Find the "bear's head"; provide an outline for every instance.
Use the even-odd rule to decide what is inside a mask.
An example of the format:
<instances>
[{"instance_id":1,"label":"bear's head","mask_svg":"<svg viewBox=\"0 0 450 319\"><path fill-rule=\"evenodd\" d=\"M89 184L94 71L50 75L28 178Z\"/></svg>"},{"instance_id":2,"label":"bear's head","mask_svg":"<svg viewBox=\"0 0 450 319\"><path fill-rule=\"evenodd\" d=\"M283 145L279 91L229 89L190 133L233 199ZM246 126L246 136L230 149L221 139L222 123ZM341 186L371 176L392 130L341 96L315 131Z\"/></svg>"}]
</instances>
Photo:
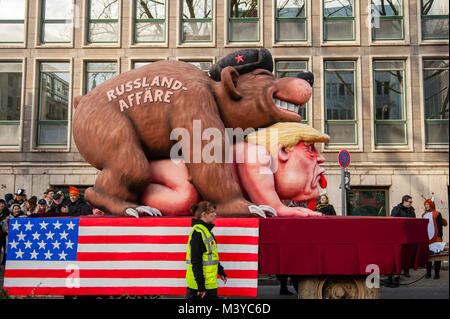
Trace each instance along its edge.
<instances>
[{"instance_id":1,"label":"bear's head","mask_svg":"<svg viewBox=\"0 0 450 319\"><path fill-rule=\"evenodd\" d=\"M211 77L215 81L215 89L217 96L217 101L221 116L226 127L235 128L239 127L243 129L265 127L278 122L301 122L301 117L298 113L300 107L307 103L311 96L314 78L311 72L300 72L296 78L289 77L278 79L273 76L273 63L271 53L266 49L245 49L231 53L212 66L209 72Z\"/></svg>"}]
</instances>

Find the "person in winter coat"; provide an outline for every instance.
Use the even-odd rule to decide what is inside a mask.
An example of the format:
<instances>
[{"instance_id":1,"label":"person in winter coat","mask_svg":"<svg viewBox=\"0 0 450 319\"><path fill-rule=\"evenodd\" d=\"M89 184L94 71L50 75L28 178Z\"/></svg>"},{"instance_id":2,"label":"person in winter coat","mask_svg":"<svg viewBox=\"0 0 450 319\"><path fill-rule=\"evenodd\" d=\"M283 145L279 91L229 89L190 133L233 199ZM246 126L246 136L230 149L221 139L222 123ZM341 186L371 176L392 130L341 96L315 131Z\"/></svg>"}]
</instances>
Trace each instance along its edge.
<instances>
[{"instance_id":1,"label":"person in winter coat","mask_svg":"<svg viewBox=\"0 0 450 319\"><path fill-rule=\"evenodd\" d=\"M412 197L409 195L404 195L402 198L402 203L399 204L392 209L391 214L392 217L409 217L414 218L416 217L414 207L412 206L413 200L412 202Z\"/></svg>"},{"instance_id":2,"label":"person in winter coat","mask_svg":"<svg viewBox=\"0 0 450 319\"><path fill-rule=\"evenodd\" d=\"M70 216L91 215L92 213L92 207L89 206L84 200L80 199L79 192L77 188L70 186L69 192L69 196L70 202L68 206L69 206L69 214Z\"/></svg>"},{"instance_id":3,"label":"person in winter coat","mask_svg":"<svg viewBox=\"0 0 450 319\"><path fill-rule=\"evenodd\" d=\"M217 250L217 244L214 236L211 232L214 226L213 222L216 218L215 207L212 203L205 201L191 205L191 211L196 218L192 218L192 227L188 241L187 254L186 253L187 269L186 276L187 288L186 299L217 299L217 276L219 273L221 279L225 284L227 281L227 276L219 261Z\"/></svg>"},{"instance_id":4,"label":"person in winter coat","mask_svg":"<svg viewBox=\"0 0 450 319\"><path fill-rule=\"evenodd\" d=\"M25 203L25 214L28 216L35 214L37 214L37 213L39 209L37 205L37 197L35 196L31 196Z\"/></svg>"},{"instance_id":5,"label":"person in winter coat","mask_svg":"<svg viewBox=\"0 0 450 319\"><path fill-rule=\"evenodd\" d=\"M436 210L435 205L433 198L429 199L426 199L424 203L425 211L422 215L422 218L425 218L429 220L428 227L428 233L430 248L430 250L434 252L438 252L442 250L444 245L433 245L434 243L443 243L442 235L443 237L443 226L447 226L447 222L442 216L440 212ZM434 279L440 279L440 271L441 261L434 261L434 270L435 272ZM427 262L427 271L426 278L431 278L432 266L432 262ZM436 248L434 246L443 246Z\"/></svg>"},{"instance_id":6,"label":"person in winter coat","mask_svg":"<svg viewBox=\"0 0 450 319\"><path fill-rule=\"evenodd\" d=\"M6 250L6 240L7 232L3 232L3 227L0 227L0 256L1 264L5 264ZM0 199L0 225L2 225L4 220L6 220L10 213L9 209L7 208L7 204L5 200L4 199Z\"/></svg>"},{"instance_id":7,"label":"person in winter coat","mask_svg":"<svg viewBox=\"0 0 450 319\"><path fill-rule=\"evenodd\" d=\"M329 200L327 195L326 194L322 194L319 198L319 203L317 204L315 209L320 212L324 215L336 215L335 209L334 209L333 205L329 204Z\"/></svg>"}]
</instances>

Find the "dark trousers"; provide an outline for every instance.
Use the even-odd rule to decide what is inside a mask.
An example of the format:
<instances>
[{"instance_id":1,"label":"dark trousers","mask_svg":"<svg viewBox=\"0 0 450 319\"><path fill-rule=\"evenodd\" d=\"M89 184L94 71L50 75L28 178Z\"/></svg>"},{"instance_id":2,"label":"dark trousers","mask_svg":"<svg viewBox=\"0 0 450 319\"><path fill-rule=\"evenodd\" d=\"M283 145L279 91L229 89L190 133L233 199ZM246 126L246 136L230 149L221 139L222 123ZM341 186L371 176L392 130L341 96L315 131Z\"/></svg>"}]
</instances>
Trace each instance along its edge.
<instances>
[{"instance_id":1,"label":"dark trousers","mask_svg":"<svg viewBox=\"0 0 450 319\"><path fill-rule=\"evenodd\" d=\"M434 269L435 275L439 275L441 265L441 261L434 261ZM432 272L432 262L427 262L426 266L427 270L427 274L429 278L430 277Z\"/></svg>"},{"instance_id":2,"label":"dark trousers","mask_svg":"<svg viewBox=\"0 0 450 319\"><path fill-rule=\"evenodd\" d=\"M202 300L201 296L197 296L198 290L192 289L188 287L187 289L186 296L185 298L189 300ZM218 299L217 289L206 289L206 294L204 298L203 299Z\"/></svg>"}]
</instances>

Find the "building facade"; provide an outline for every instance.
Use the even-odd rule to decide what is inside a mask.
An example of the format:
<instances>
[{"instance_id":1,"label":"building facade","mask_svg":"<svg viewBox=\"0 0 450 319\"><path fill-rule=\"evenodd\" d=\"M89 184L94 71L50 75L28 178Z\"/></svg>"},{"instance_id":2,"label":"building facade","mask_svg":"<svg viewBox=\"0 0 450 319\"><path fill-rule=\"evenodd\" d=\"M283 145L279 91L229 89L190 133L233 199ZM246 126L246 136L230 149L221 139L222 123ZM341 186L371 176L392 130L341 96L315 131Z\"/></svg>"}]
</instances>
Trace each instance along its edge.
<instances>
[{"instance_id":1,"label":"building facade","mask_svg":"<svg viewBox=\"0 0 450 319\"><path fill-rule=\"evenodd\" d=\"M24 187L28 195L40 195L50 186L65 189L70 185L86 188L93 184L98 172L82 159L73 141L71 129L74 97L84 94L105 80L144 64L166 59L190 62L207 72L210 66L223 56L240 48L267 48L273 54L276 77L293 76L300 70L311 70L315 76L312 98L301 112L303 122L331 135L330 143L319 147L326 160L327 193L337 212L341 212L340 170L337 155L343 148L350 152L351 189L347 193L347 214L387 216L404 194L412 194L417 217L423 212L423 196L429 198L434 193L437 208L448 219L449 161L449 101L448 88L449 48L449 5L447 0L347 0L343 1L329 0L108 0L0 0L0 197Z\"/></svg>"}]
</instances>

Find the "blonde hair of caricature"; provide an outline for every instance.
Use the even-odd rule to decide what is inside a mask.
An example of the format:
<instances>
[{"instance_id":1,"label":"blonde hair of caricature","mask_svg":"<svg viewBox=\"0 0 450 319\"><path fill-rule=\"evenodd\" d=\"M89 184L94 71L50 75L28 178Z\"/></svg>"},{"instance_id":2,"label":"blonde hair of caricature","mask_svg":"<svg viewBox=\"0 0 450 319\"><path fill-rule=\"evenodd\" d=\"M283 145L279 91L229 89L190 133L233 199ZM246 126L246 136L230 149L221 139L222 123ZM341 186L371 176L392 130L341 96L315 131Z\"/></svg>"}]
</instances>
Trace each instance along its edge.
<instances>
[{"instance_id":1,"label":"blonde hair of caricature","mask_svg":"<svg viewBox=\"0 0 450 319\"><path fill-rule=\"evenodd\" d=\"M266 128L260 129L248 135L245 140L248 142L264 146L271 154L275 159L278 155L278 146L281 145L291 151L298 143L303 142L307 145L318 142L327 142L331 139L328 135L317 130L308 125L296 122L280 122Z\"/></svg>"}]
</instances>

